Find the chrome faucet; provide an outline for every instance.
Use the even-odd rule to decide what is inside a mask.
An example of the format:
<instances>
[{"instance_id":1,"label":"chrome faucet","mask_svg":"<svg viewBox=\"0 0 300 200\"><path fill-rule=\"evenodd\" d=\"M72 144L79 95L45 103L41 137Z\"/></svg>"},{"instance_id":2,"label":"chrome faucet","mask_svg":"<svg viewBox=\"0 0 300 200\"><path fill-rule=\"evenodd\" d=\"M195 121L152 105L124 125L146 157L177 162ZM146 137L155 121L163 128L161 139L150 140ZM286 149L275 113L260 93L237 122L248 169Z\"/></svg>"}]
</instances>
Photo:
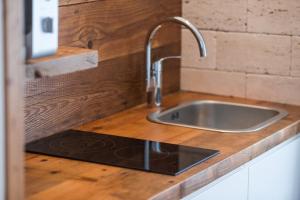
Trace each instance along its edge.
<instances>
[{"instance_id":1,"label":"chrome faucet","mask_svg":"<svg viewBox=\"0 0 300 200\"><path fill-rule=\"evenodd\" d=\"M149 106L153 106L160 107L162 102L162 70L163 62L168 59L180 59L180 56L171 56L159 59L152 64L152 42L154 37L163 24L172 22L180 24L184 26L190 30L193 34L197 41L199 47L200 53L200 57L206 57L207 52L204 40L201 34L197 28L191 23L187 20L181 17L170 17L163 21L153 27L149 33L147 38L146 49L146 84L147 102Z\"/></svg>"}]
</instances>

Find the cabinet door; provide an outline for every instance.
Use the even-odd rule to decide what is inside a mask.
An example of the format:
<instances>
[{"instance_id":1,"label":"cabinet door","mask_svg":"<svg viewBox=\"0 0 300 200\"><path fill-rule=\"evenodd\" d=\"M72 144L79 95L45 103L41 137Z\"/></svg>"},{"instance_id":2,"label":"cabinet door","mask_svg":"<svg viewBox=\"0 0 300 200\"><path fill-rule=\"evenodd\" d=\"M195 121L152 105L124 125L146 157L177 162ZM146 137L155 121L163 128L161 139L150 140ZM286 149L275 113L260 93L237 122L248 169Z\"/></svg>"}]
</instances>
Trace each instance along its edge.
<instances>
[{"instance_id":1,"label":"cabinet door","mask_svg":"<svg viewBox=\"0 0 300 200\"><path fill-rule=\"evenodd\" d=\"M295 139L273 152L262 156L261 159L258 159L250 165L249 170L249 200L300 200L300 138L299 136Z\"/></svg>"},{"instance_id":2,"label":"cabinet door","mask_svg":"<svg viewBox=\"0 0 300 200\"><path fill-rule=\"evenodd\" d=\"M227 175L215 181L204 188L199 190L188 196L183 199L184 200L247 200L248 180L248 168L242 167Z\"/></svg>"}]
</instances>

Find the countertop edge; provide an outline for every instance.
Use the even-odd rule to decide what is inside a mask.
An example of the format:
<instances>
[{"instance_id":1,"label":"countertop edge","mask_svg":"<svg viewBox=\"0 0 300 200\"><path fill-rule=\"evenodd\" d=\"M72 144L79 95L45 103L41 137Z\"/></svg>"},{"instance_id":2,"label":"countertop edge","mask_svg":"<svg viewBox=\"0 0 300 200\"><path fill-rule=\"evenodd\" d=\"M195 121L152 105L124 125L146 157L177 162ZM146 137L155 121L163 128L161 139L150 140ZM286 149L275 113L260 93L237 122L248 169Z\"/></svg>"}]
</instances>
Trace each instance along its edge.
<instances>
[{"instance_id":1,"label":"countertop edge","mask_svg":"<svg viewBox=\"0 0 300 200\"><path fill-rule=\"evenodd\" d=\"M284 128L248 147L218 162L194 175L189 177L183 181L165 190L150 198L152 200L173 200L179 198L177 197L183 198L196 191L211 183L221 177L231 172L241 166L247 163L280 144L297 135L300 134L300 120ZM203 176L207 180L203 181ZM208 179L208 174L211 176Z\"/></svg>"}]
</instances>

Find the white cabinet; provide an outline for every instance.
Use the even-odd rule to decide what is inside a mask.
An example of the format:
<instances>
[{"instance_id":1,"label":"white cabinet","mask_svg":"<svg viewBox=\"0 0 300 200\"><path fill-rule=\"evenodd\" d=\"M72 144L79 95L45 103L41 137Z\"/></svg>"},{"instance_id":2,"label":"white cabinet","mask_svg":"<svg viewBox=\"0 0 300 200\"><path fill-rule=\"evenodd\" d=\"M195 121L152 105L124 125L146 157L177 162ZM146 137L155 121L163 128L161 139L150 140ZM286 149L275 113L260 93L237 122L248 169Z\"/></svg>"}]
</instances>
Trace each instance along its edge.
<instances>
[{"instance_id":1,"label":"white cabinet","mask_svg":"<svg viewBox=\"0 0 300 200\"><path fill-rule=\"evenodd\" d=\"M252 200L300 200L300 135L298 135L293 138L281 144L234 171L225 176L220 178L212 183L184 198L183 200Z\"/></svg>"},{"instance_id":2,"label":"white cabinet","mask_svg":"<svg viewBox=\"0 0 300 200\"><path fill-rule=\"evenodd\" d=\"M300 200L300 137L297 139L292 141L283 147L274 152L263 156L250 163L249 170L249 200L263 200L267 199L274 200Z\"/></svg>"},{"instance_id":3,"label":"white cabinet","mask_svg":"<svg viewBox=\"0 0 300 200\"><path fill-rule=\"evenodd\" d=\"M182 200L247 200L248 180L248 169L246 168L239 168L239 169L217 180L213 183L192 194Z\"/></svg>"}]
</instances>

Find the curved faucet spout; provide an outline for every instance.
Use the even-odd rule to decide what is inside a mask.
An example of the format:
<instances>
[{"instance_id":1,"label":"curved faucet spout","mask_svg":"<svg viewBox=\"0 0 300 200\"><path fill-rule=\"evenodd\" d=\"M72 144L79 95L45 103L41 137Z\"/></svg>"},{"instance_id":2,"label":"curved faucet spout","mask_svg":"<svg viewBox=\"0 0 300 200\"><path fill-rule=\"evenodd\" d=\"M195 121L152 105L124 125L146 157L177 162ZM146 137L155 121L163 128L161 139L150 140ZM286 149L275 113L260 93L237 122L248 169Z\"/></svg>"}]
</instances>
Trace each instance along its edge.
<instances>
[{"instance_id":1,"label":"curved faucet spout","mask_svg":"<svg viewBox=\"0 0 300 200\"><path fill-rule=\"evenodd\" d=\"M207 56L207 52L205 43L202 35L196 27L191 23L187 20L181 17L171 17L164 20L153 27L149 33L147 38L146 45L146 91L149 97L149 96L153 89L153 85L155 84L153 80L154 80L152 73L153 72L152 65L152 52L151 54L152 48L152 41L156 34L165 23L176 23L184 26L190 30L193 34L197 41L199 49L200 55L200 57L205 57ZM151 98L147 99L149 105L150 104Z\"/></svg>"}]
</instances>

